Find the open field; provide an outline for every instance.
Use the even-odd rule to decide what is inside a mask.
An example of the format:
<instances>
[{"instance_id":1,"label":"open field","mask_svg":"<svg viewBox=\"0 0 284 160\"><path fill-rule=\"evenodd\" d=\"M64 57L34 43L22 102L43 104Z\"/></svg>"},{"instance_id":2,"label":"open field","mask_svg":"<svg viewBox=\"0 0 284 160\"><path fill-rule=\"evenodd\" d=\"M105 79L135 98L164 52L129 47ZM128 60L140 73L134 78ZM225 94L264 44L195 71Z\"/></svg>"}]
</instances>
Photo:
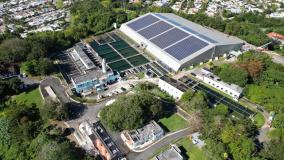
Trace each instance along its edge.
<instances>
[{"instance_id":1,"label":"open field","mask_svg":"<svg viewBox=\"0 0 284 160\"><path fill-rule=\"evenodd\" d=\"M38 88L35 88L35 89L27 91L13 97L11 98L14 100L18 102L24 102L28 104L28 105L34 103L38 106L41 106L43 102L43 101Z\"/></svg>"}]
</instances>

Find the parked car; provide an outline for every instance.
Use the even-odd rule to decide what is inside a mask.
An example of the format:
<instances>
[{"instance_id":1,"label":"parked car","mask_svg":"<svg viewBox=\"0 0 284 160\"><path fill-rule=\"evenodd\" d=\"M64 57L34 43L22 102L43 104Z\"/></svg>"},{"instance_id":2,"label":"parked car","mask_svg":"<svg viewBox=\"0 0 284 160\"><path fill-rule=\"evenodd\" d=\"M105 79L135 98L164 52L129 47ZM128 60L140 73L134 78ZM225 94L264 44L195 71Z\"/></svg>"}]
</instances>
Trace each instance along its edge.
<instances>
[{"instance_id":1,"label":"parked car","mask_svg":"<svg viewBox=\"0 0 284 160\"><path fill-rule=\"evenodd\" d=\"M191 75L196 77L196 74L194 73L190 73Z\"/></svg>"}]
</instances>

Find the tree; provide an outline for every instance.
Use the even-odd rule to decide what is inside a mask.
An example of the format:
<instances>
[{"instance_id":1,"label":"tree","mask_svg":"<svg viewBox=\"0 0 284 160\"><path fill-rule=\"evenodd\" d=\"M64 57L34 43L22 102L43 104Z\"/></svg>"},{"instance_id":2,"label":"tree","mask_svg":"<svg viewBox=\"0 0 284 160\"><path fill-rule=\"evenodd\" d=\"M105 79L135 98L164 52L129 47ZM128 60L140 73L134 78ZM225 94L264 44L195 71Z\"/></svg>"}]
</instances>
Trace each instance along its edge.
<instances>
[{"instance_id":1,"label":"tree","mask_svg":"<svg viewBox=\"0 0 284 160\"><path fill-rule=\"evenodd\" d=\"M207 108L207 103L206 96L201 92L197 92L192 98L189 103L190 108L197 110L202 110L206 108Z\"/></svg>"},{"instance_id":2,"label":"tree","mask_svg":"<svg viewBox=\"0 0 284 160\"><path fill-rule=\"evenodd\" d=\"M228 107L226 105L222 104L218 104L215 109L215 111L217 115L221 115L226 116L229 112Z\"/></svg>"},{"instance_id":3,"label":"tree","mask_svg":"<svg viewBox=\"0 0 284 160\"><path fill-rule=\"evenodd\" d=\"M226 82L235 84L240 86L243 87L247 84L248 78L248 73L243 69L239 67L227 64L226 64L221 67L221 70L218 75L222 80Z\"/></svg>"},{"instance_id":4,"label":"tree","mask_svg":"<svg viewBox=\"0 0 284 160\"><path fill-rule=\"evenodd\" d=\"M234 159L239 159L246 160L251 159L252 153L255 149L255 145L252 139L246 137L242 135L237 139L235 139L235 141L230 143L229 146L232 153Z\"/></svg>"},{"instance_id":5,"label":"tree","mask_svg":"<svg viewBox=\"0 0 284 160\"><path fill-rule=\"evenodd\" d=\"M277 114L276 115L274 119L272 124L274 126L272 127L279 128L284 128L284 113L279 113Z\"/></svg>"},{"instance_id":6,"label":"tree","mask_svg":"<svg viewBox=\"0 0 284 160\"><path fill-rule=\"evenodd\" d=\"M27 55L29 51L29 47L28 43L24 40L16 38L11 38L13 39L8 39L3 41L0 45L0 62L6 64L17 62L21 62L21 61L25 60L26 56Z\"/></svg>"},{"instance_id":7,"label":"tree","mask_svg":"<svg viewBox=\"0 0 284 160\"><path fill-rule=\"evenodd\" d=\"M103 123L107 125L110 129L119 131L127 129L127 130L132 129L140 128L141 127L147 123L152 119L155 117L159 117L160 116L162 111L162 107L160 101L147 92L131 95L126 96L128 97L121 97L117 99L114 103L110 105L105 107L101 112L101 119Z\"/></svg>"},{"instance_id":8,"label":"tree","mask_svg":"<svg viewBox=\"0 0 284 160\"><path fill-rule=\"evenodd\" d=\"M127 21L127 16L124 12L121 12L117 13L116 19L116 23L121 24Z\"/></svg>"},{"instance_id":9,"label":"tree","mask_svg":"<svg viewBox=\"0 0 284 160\"><path fill-rule=\"evenodd\" d=\"M249 60L251 61L246 61L248 62L238 64L239 66L247 71L249 76L253 79L257 78L263 70L264 69L264 65L263 65L262 61L258 60Z\"/></svg>"},{"instance_id":10,"label":"tree","mask_svg":"<svg viewBox=\"0 0 284 160\"><path fill-rule=\"evenodd\" d=\"M77 160L83 158L81 154L78 154L78 149L77 149L67 141L61 142L51 140L47 142L42 146L36 159L43 160Z\"/></svg>"},{"instance_id":11,"label":"tree","mask_svg":"<svg viewBox=\"0 0 284 160\"><path fill-rule=\"evenodd\" d=\"M194 91L191 89L190 89L185 92L183 94L180 100L180 101L185 102L189 102L194 95Z\"/></svg>"},{"instance_id":12,"label":"tree","mask_svg":"<svg viewBox=\"0 0 284 160\"><path fill-rule=\"evenodd\" d=\"M57 120L64 120L69 118L68 110L67 106L62 104L58 102L50 101L52 100L47 100L44 105L44 106L40 108L40 112L43 119L46 120L52 119Z\"/></svg>"},{"instance_id":13,"label":"tree","mask_svg":"<svg viewBox=\"0 0 284 160\"><path fill-rule=\"evenodd\" d=\"M37 60L35 59L26 61L23 65L25 70L30 74L33 75L45 75L51 73L53 69L53 62L50 60L46 58L41 58Z\"/></svg>"},{"instance_id":14,"label":"tree","mask_svg":"<svg viewBox=\"0 0 284 160\"><path fill-rule=\"evenodd\" d=\"M208 139L210 140L206 140L206 144L204 148L206 155L209 159L220 160L224 160L224 154L226 154L227 153L226 148L226 147L223 143L214 141L215 140Z\"/></svg>"},{"instance_id":15,"label":"tree","mask_svg":"<svg viewBox=\"0 0 284 160\"><path fill-rule=\"evenodd\" d=\"M279 159L284 159L284 152L283 147L284 149L284 145L283 141L279 141L273 140L264 144L264 148L261 150L260 155L265 158L268 159L278 160Z\"/></svg>"},{"instance_id":16,"label":"tree","mask_svg":"<svg viewBox=\"0 0 284 160\"><path fill-rule=\"evenodd\" d=\"M221 138L223 143L231 143L235 141L237 138L238 140L239 134L238 129L234 126L230 124L227 124L223 129L221 134Z\"/></svg>"},{"instance_id":17,"label":"tree","mask_svg":"<svg viewBox=\"0 0 284 160\"><path fill-rule=\"evenodd\" d=\"M189 90L186 94L186 91L184 96L183 94L183 97L184 101L182 101L181 106L183 109L189 112L192 111L202 111L207 108L207 99L204 93L200 92L195 92L192 97L190 91ZM190 99L187 98L191 97ZM185 100L188 99L187 101Z\"/></svg>"},{"instance_id":18,"label":"tree","mask_svg":"<svg viewBox=\"0 0 284 160\"><path fill-rule=\"evenodd\" d=\"M63 8L63 1L61 0L56 0L56 4L55 4L57 9L59 9Z\"/></svg>"},{"instance_id":19,"label":"tree","mask_svg":"<svg viewBox=\"0 0 284 160\"><path fill-rule=\"evenodd\" d=\"M6 96L15 94L20 92L21 88L21 86L23 83L20 79L16 78L10 78L12 79L4 80L0 80L0 98L4 98Z\"/></svg>"}]
</instances>

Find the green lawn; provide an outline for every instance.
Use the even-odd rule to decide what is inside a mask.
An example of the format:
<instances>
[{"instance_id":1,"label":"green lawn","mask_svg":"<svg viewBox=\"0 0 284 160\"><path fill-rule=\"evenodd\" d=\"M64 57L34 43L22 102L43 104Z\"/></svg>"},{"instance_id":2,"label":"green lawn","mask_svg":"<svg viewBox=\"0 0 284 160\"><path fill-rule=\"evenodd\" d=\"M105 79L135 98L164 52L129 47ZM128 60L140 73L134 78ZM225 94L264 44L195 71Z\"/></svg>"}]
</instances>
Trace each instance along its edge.
<instances>
[{"instance_id":1,"label":"green lawn","mask_svg":"<svg viewBox=\"0 0 284 160\"><path fill-rule=\"evenodd\" d=\"M42 105L43 101L42 97L41 96L38 88L35 88L35 89L25 92L22 93L11 98L14 100L18 102L24 102L28 104L30 104L34 103L38 106Z\"/></svg>"},{"instance_id":2,"label":"green lawn","mask_svg":"<svg viewBox=\"0 0 284 160\"><path fill-rule=\"evenodd\" d=\"M176 142L177 146L178 145L182 152L184 151L186 153L182 153L185 155L191 159L189 160L207 160L207 159L204 154L203 151L194 145L189 138L183 138Z\"/></svg>"},{"instance_id":3,"label":"green lawn","mask_svg":"<svg viewBox=\"0 0 284 160\"><path fill-rule=\"evenodd\" d=\"M168 117L165 117L161 119L158 121L167 131L172 132L188 127L188 122L178 115L176 114L174 114Z\"/></svg>"},{"instance_id":4,"label":"green lawn","mask_svg":"<svg viewBox=\"0 0 284 160\"><path fill-rule=\"evenodd\" d=\"M256 125L256 126L260 128L260 127L264 125L265 121L265 120L262 114L258 112L254 117L254 122Z\"/></svg>"}]
</instances>

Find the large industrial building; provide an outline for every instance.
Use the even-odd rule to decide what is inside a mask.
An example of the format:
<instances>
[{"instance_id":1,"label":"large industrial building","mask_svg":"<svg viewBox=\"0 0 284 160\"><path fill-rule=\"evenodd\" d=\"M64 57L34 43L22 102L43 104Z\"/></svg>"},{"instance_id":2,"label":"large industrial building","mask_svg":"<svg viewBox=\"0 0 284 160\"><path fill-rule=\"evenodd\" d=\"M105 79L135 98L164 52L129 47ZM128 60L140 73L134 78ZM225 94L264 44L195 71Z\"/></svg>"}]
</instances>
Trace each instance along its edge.
<instances>
[{"instance_id":1,"label":"large industrial building","mask_svg":"<svg viewBox=\"0 0 284 160\"><path fill-rule=\"evenodd\" d=\"M101 69L97 64L97 67L87 54L90 52L86 47L86 46L81 43L77 43L72 49L71 48L69 53L70 57L74 63L74 64L79 71L79 73L71 74L70 75L70 80L72 83L73 87L77 93L81 93L88 94L92 92L99 92L103 91L105 87L108 83L112 83L116 81L120 78L120 76L117 72L110 70L107 69L106 63L104 59L102 60L101 65Z\"/></svg>"},{"instance_id":2,"label":"large industrial building","mask_svg":"<svg viewBox=\"0 0 284 160\"><path fill-rule=\"evenodd\" d=\"M228 54L232 50L239 51L244 43L245 42L237 38L227 35L213 29L201 26L201 25L191 22L172 13L149 13L121 25L120 30L159 60L162 63L174 71L178 71L182 68L203 62L224 54Z\"/></svg>"}]
</instances>

